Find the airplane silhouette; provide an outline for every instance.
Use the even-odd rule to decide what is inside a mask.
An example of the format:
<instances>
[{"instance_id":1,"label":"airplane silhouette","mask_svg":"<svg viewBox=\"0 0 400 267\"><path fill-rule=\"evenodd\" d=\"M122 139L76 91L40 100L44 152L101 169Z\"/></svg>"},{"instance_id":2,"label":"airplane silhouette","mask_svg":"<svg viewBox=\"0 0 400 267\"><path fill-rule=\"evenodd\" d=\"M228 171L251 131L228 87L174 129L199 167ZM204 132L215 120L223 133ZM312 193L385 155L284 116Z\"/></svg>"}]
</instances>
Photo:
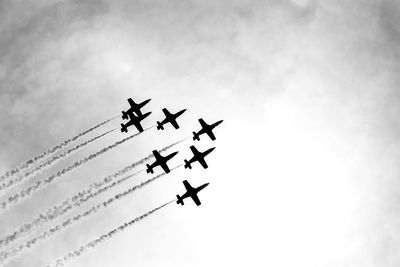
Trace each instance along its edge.
<instances>
[{"instance_id":1,"label":"airplane silhouette","mask_svg":"<svg viewBox=\"0 0 400 267\"><path fill-rule=\"evenodd\" d=\"M187 168L191 169L191 163L197 161L202 165L205 170L206 168L207 170L208 166L204 158L205 158L205 156L212 152L215 148L216 147L214 147L203 152L199 152L194 146L190 146L191 151L192 151L194 156L189 160L184 160L185 164L184 167Z\"/></svg>"},{"instance_id":2,"label":"airplane silhouette","mask_svg":"<svg viewBox=\"0 0 400 267\"><path fill-rule=\"evenodd\" d=\"M128 130L127 128L133 125L136 127L139 132L143 132L144 131L142 126L141 125L141 121L143 120L151 114L151 112L147 112L149 113L145 113L144 115L136 116L132 113L128 113L129 118L130 120L125 124L121 123L121 132L128 132Z\"/></svg>"},{"instance_id":3,"label":"airplane silhouette","mask_svg":"<svg viewBox=\"0 0 400 267\"><path fill-rule=\"evenodd\" d=\"M169 173L170 171L169 167L168 169L167 161L168 161L178 153L179 152L174 152L166 156L162 157L156 149L155 151L154 149L153 154L156 159L155 162L150 165L148 164L146 164L147 168L146 172L149 173L154 173L153 168L157 166L159 166L166 172L164 173Z\"/></svg>"},{"instance_id":4,"label":"airplane silhouette","mask_svg":"<svg viewBox=\"0 0 400 267\"><path fill-rule=\"evenodd\" d=\"M209 125L201 118L198 120L202 127L202 129L198 132L193 132L193 140L197 140L200 141L200 135L205 133L214 141L216 138L213 133L212 130L217 126L223 122L223 120L218 121L210 125Z\"/></svg>"},{"instance_id":5,"label":"airplane silhouette","mask_svg":"<svg viewBox=\"0 0 400 267\"><path fill-rule=\"evenodd\" d=\"M147 104L152 99L148 99L139 104L135 103L131 98L127 98L129 99L127 100L130 106L130 107L128 110L124 111L122 111L122 119L127 120L130 113L136 113L137 116L141 116L142 115L141 108Z\"/></svg>"},{"instance_id":6,"label":"airplane silhouette","mask_svg":"<svg viewBox=\"0 0 400 267\"><path fill-rule=\"evenodd\" d=\"M204 184L196 188L193 188L186 179L185 181L184 179L183 183L186 189L186 194L185 192L182 196L176 195L178 200L177 199L177 204L185 205L184 204L183 199L190 197L191 197L194 202L195 202L197 206L201 205L201 203L197 195L199 191L200 191L210 184L208 183Z\"/></svg>"},{"instance_id":7,"label":"airplane silhouette","mask_svg":"<svg viewBox=\"0 0 400 267\"><path fill-rule=\"evenodd\" d=\"M164 129L163 125L167 123L171 123L175 129L179 129L179 126L177 122L176 123L176 119L186 111L186 109L184 109L174 114L171 114L165 107L162 111L164 112L166 118L162 121L161 122L157 121L157 129L160 130L164 130Z\"/></svg>"}]
</instances>

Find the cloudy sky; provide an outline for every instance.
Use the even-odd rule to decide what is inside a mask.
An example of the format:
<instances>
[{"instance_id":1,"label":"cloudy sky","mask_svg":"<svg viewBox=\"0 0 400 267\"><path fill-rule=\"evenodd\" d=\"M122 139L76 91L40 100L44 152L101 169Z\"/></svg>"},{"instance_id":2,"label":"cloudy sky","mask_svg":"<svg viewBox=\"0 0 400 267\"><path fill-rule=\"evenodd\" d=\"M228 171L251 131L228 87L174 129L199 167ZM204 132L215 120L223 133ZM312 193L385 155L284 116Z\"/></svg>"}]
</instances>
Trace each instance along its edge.
<instances>
[{"instance_id":1,"label":"cloudy sky","mask_svg":"<svg viewBox=\"0 0 400 267\"><path fill-rule=\"evenodd\" d=\"M117 115L127 106L126 98L131 97L139 101L152 98L146 110L153 112L145 124L150 126L162 118L161 108L166 107L172 111L188 108L181 120L182 129L159 132L153 129L65 176L61 180L1 215L0 234L8 232L76 191L157 149L189 135L199 127L197 119L201 117L210 122L225 119L216 131L217 139L214 143L206 139L196 144L201 151L216 145L216 150L208 157L209 169L177 170L83 222L42 243L11 262L8 266L41 266L133 218L185 192L181 180L187 179L194 185L211 182L199 195L204 205L197 207L190 202L183 207L172 204L139 224L72 262L69 266L269 266L282 267L301 266L386 267L400 265L400 166L400 93L399 89L400 5L397 0L274 0L152 1L104 0L94 1L2 0L0 5L0 169L4 172L65 139L102 121ZM25 183L37 180L124 137L118 130ZM189 146L194 142L189 140L177 147L180 152L174 160L175 166L190 156ZM150 177L144 173L113 191L109 196ZM120 126L119 119L99 129L97 133ZM84 207L88 207L107 197L102 195ZM72 215L67 215L56 222L61 222Z\"/></svg>"}]
</instances>

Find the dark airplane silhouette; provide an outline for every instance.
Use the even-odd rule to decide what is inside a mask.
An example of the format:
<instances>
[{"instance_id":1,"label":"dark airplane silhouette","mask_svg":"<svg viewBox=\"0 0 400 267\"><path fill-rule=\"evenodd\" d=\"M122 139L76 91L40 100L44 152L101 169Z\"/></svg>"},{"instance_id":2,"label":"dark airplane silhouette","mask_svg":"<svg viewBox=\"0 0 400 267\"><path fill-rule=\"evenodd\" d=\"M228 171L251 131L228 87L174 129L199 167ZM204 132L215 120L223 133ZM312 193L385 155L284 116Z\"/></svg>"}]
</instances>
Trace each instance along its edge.
<instances>
[{"instance_id":1,"label":"dark airplane silhouette","mask_svg":"<svg viewBox=\"0 0 400 267\"><path fill-rule=\"evenodd\" d=\"M171 123L175 129L179 129L179 126L177 122L176 123L176 119L186 111L186 109L184 109L174 114L171 114L165 107L162 111L164 112L166 118L162 121L161 122L157 121L157 129L160 130L164 130L164 129L163 125L167 123Z\"/></svg>"},{"instance_id":2,"label":"dark airplane silhouette","mask_svg":"<svg viewBox=\"0 0 400 267\"><path fill-rule=\"evenodd\" d=\"M218 121L210 125L209 125L201 118L198 120L202 127L202 129L198 132L193 132L193 140L200 140L200 135L206 133L213 141L216 139L212 131L213 129L221 123L224 121L222 120Z\"/></svg>"},{"instance_id":3,"label":"dark airplane silhouette","mask_svg":"<svg viewBox=\"0 0 400 267\"><path fill-rule=\"evenodd\" d=\"M191 146L190 148L194 155L188 162L188 160L184 160L185 164L184 167L187 168L191 169L191 163L197 161L202 165L204 169L207 169L208 167L207 163L205 161L205 156L212 152L215 148L216 147L214 147L203 152L199 152L194 146Z\"/></svg>"},{"instance_id":4,"label":"dark airplane silhouette","mask_svg":"<svg viewBox=\"0 0 400 267\"><path fill-rule=\"evenodd\" d=\"M201 205L201 203L197 195L197 193L210 184L208 183L204 184L196 188L193 188L186 179L185 181L184 179L183 183L186 189L186 193L185 193L181 196L177 195L177 204L185 205L184 204L183 199L190 197L191 197L194 202L195 202L197 206Z\"/></svg>"},{"instance_id":5,"label":"dark airplane silhouette","mask_svg":"<svg viewBox=\"0 0 400 267\"><path fill-rule=\"evenodd\" d=\"M130 113L136 113L137 116L141 116L142 115L141 108L147 104L152 99L148 99L143 102L139 104L136 103L130 98L127 100L130 105L130 107L128 110L124 111L122 111L122 119L127 120Z\"/></svg>"},{"instance_id":6,"label":"dark airplane silhouette","mask_svg":"<svg viewBox=\"0 0 400 267\"><path fill-rule=\"evenodd\" d=\"M159 166L167 173L171 172L170 171L169 167L168 169L167 161L168 161L178 153L179 152L175 152L163 157L163 155L162 157L156 149L155 151L154 149L153 154L156 159L155 162L150 165L148 164L146 164L147 168L146 172L149 173L154 173L153 168L157 166Z\"/></svg>"},{"instance_id":7,"label":"dark airplane silhouette","mask_svg":"<svg viewBox=\"0 0 400 267\"><path fill-rule=\"evenodd\" d=\"M141 125L141 121L151 114L151 112L147 112L149 113L145 113L144 115L136 116L132 113L128 113L128 115L130 119L126 124L121 123L121 132L128 132L128 130L127 128L133 125L136 127L139 132L143 132L143 128Z\"/></svg>"}]
</instances>

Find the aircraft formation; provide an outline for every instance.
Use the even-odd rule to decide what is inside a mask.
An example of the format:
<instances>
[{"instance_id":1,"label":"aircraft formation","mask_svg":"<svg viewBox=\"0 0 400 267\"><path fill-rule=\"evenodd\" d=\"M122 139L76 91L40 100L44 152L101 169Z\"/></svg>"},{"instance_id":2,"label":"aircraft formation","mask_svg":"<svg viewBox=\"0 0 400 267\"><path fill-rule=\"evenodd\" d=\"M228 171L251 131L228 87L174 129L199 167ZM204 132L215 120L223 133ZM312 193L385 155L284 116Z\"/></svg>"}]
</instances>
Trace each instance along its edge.
<instances>
[{"instance_id":1,"label":"aircraft formation","mask_svg":"<svg viewBox=\"0 0 400 267\"><path fill-rule=\"evenodd\" d=\"M130 107L126 110L122 112L122 119L127 121L127 123L121 123L121 132L128 133L128 128L133 126L140 132L144 131L142 124L143 120L147 118L152 112L143 113L142 110L152 99L148 99L138 104L130 98L127 100ZM169 173L170 169L168 163L172 158L178 154L178 151L162 156L158 150L152 150L155 160L152 164L146 164L146 172L150 174L154 174L154 168L160 167L165 173ZM191 198L197 206L201 205L201 201L197 195L204 188L210 184L208 182L197 187L193 187L186 179L183 182L186 191L182 196L176 195L177 199L176 203L179 204L184 205L184 199ZM205 169L209 168L206 162L205 157L213 151L216 147L213 147L203 152L199 151L193 144L190 149L193 154L192 158L184 160L184 168L192 169L192 164L197 162ZM165 117L162 121L157 121L157 130L164 130L166 124L171 124L175 130L180 128L177 120L186 110L186 108L175 113L171 113L168 109L164 108L163 111ZM193 131L193 141L200 141L200 136L207 135L213 141L217 140L212 130L224 121L220 120L212 124L208 124L201 118L197 121L199 121L201 128L198 132Z\"/></svg>"},{"instance_id":2,"label":"aircraft formation","mask_svg":"<svg viewBox=\"0 0 400 267\"><path fill-rule=\"evenodd\" d=\"M146 156L133 162L100 179L94 181L88 185L77 186L78 190L72 193L68 192L66 198L58 203L50 203L50 207L43 205L38 213L31 216L21 225L0 236L0 265L3 266L43 242L75 225L128 196L154 181L180 167L190 170L197 168L208 169L208 156L216 147L200 150L193 144L189 145L187 150L192 153L178 165L172 166L171 162L178 161L177 157L178 151L170 151L174 147L188 139L192 142L216 139L214 128L223 122L222 120L209 124L201 117L198 121L200 126L192 135L169 144L157 150L149 151ZM31 204L30 198L41 193L46 195L46 190L51 190L51 185L63 179L68 179L68 174L73 171L84 166L99 157L133 139L140 134L152 128L162 131L171 129L176 130L180 128L181 117L187 110L170 110L166 108L162 109L163 117L151 126L144 127L144 122L153 113L146 110L151 99L136 103L129 97L127 110L122 111L122 121L120 131L129 135L104 146L96 151L92 151L71 162L66 162L57 166L56 163L61 162L78 151L85 152L85 148L90 145L94 146L96 141L118 130L117 128L98 131L98 129L121 117L119 114L83 130L75 135L48 149L0 175L0 193L7 195L0 200L0 218L5 219L1 214L21 203ZM93 248L108 240L113 236L166 206L175 202L182 205L190 198L197 206L202 205L198 193L210 184L205 183L193 186L189 183L189 179L182 179L185 190L181 195L177 194L175 198L119 226L57 259L52 266L63 266L71 259L79 256L89 248ZM85 207L83 203L89 203L104 193L111 192L118 186L146 170L149 178L117 193L109 195L98 203L94 203L89 207ZM67 215L75 208L78 215ZM35 181L28 182L35 176ZM52 223L56 219L61 221L56 222ZM139 169L136 173L131 171Z\"/></svg>"}]
</instances>

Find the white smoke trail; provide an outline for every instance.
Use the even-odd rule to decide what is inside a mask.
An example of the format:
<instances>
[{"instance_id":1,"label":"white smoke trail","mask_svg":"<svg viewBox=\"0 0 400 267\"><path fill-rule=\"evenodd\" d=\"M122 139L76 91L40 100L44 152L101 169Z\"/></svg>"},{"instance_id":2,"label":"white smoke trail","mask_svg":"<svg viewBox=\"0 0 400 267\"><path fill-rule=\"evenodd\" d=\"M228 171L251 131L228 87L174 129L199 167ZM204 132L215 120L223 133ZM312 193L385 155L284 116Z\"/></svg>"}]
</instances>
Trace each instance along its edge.
<instances>
[{"instance_id":1,"label":"white smoke trail","mask_svg":"<svg viewBox=\"0 0 400 267\"><path fill-rule=\"evenodd\" d=\"M44 168L49 167L57 161L67 157L67 156L85 146L99 139L116 130L117 129L113 129L113 130L108 131L84 142L79 144L74 147L67 150L62 153L52 157L39 165L33 168L21 175L14 178L12 176L7 182L3 182L0 186L0 191L4 190L20 182L28 177L33 175L34 174L35 174Z\"/></svg>"},{"instance_id":2,"label":"white smoke trail","mask_svg":"<svg viewBox=\"0 0 400 267\"><path fill-rule=\"evenodd\" d=\"M48 209L47 211L43 212L27 223L21 226L10 234L5 236L0 239L0 248L4 247L20 238L29 234L33 231L67 212L72 209L78 207L85 202L101 193L105 192L129 179L143 171L143 169L125 177L113 182L114 179L125 174L146 161L154 157L153 153L117 171L113 174L107 176L98 182L94 182L86 189L79 192L68 198L60 204ZM182 139L159 150L160 153L166 151L184 141L186 139ZM93 191L107 184L109 185L96 191Z\"/></svg>"},{"instance_id":3,"label":"white smoke trail","mask_svg":"<svg viewBox=\"0 0 400 267\"><path fill-rule=\"evenodd\" d=\"M84 212L77 215L45 231L22 244L13 248L8 249L0 253L0 263L5 264L10 260L41 241L43 241L71 225L89 217L90 216L107 207L115 201L123 198L131 194L137 190L147 185L165 175L167 173L162 173L160 174L132 187L129 189L112 197L107 200L100 203L90 208ZM170 170L172 171L183 165L180 165Z\"/></svg>"},{"instance_id":4,"label":"white smoke trail","mask_svg":"<svg viewBox=\"0 0 400 267\"><path fill-rule=\"evenodd\" d=\"M50 264L45 267L58 267L63 266L73 259L78 257L87 251L87 250L96 248L97 246L113 237L114 236L128 229L128 227L132 227L136 223L140 221L175 201L176 200L172 200L168 202L134 219L125 223L114 229L105 234L104 234L88 243L68 253L56 260L51 264Z\"/></svg>"},{"instance_id":5,"label":"white smoke trail","mask_svg":"<svg viewBox=\"0 0 400 267\"><path fill-rule=\"evenodd\" d=\"M32 220L28 223L21 226L11 234L4 236L0 241L0 248L2 248L9 245L13 242L18 240L18 239L28 235L37 229L43 226L62 215L66 213L74 208L78 207L92 198L103 192L107 191L113 187L129 179L143 171L144 170L140 170L113 183L112 184L94 192L90 189L82 191L76 194L71 198L69 198L60 204L51 208L37 216Z\"/></svg>"},{"instance_id":6,"label":"white smoke trail","mask_svg":"<svg viewBox=\"0 0 400 267\"><path fill-rule=\"evenodd\" d=\"M22 170L25 169L39 160L58 151L62 148L66 146L70 143L87 134L98 128L119 117L119 115L104 121L80 133L73 137L66 140L52 148L38 155L27 161L21 165L13 169L8 171L1 176L0 177L0 182L4 181L5 179L18 173Z\"/></svg>"},{"instance_id":7,"label":"white smoke trail","mask_svg":"<svg viewBox=\"0 0 400 267\"><path fill-rule=\"evenodd\" d=\"M96 158L106 152L141 134L142 132L134 134L116 142L115 143L104 148L99 151L88 156L80 160L75 162L69 166L46 178L38 181L10 197L7 200L0 202L0 209L4 211L32 194L54 182L57 179L68 173L78 167ZM154 126L148 128L143 131L144 132L154 127Z\"/></svg>"}]
</instances>

